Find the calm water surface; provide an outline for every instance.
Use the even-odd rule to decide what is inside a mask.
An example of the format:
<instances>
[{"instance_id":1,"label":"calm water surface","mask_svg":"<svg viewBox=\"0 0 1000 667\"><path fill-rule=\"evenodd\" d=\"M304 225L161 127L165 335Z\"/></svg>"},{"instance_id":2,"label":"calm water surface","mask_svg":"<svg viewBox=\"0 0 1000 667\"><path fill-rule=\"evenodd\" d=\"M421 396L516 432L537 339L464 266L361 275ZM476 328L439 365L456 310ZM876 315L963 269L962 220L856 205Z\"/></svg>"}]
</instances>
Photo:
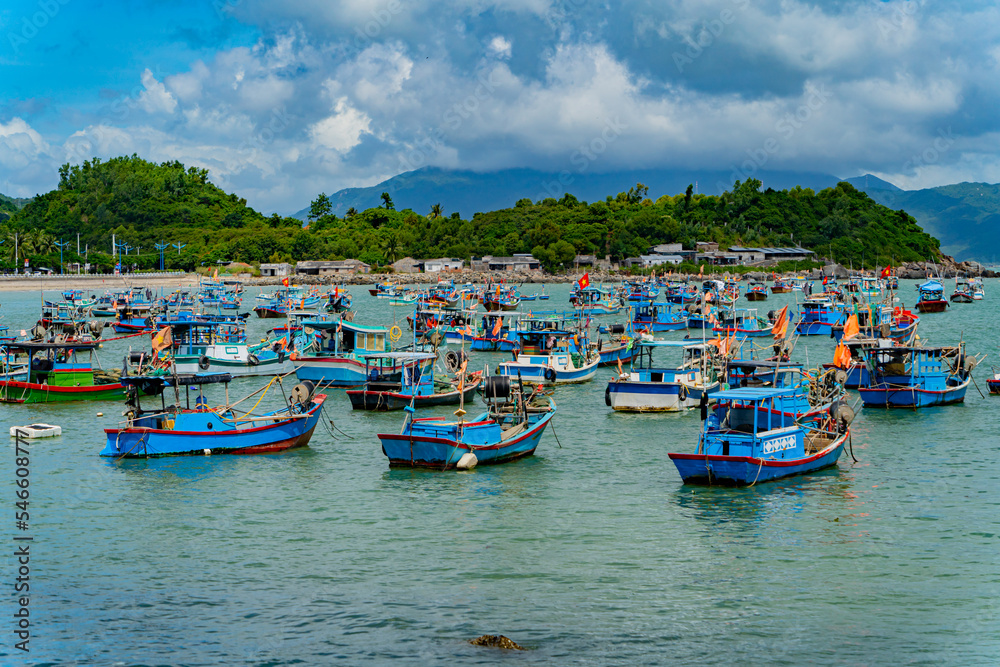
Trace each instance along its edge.
<instances>
[{"instance_id":1,"label":"calm water surface","mask_svg":"<svg viewBox=\"0 0 1000 667\"><path fill-rule=\"evenodd\" d=\"M697 412L681 415L621 415L604 406L603 392L612 371L603 368L593 383L557 388L558 414L533 458L502 466L447 473L389 469L375 434L399 429L403 415L353 412L346 397L332 389L325 413L338 430L317 429L309 448L280 455L111 462L96 456L123 409L116 402L0 407L3 428L42 420L63 426L64 436L31 446L32 622L31 660L12 651L12 588L4 600L0 662L11 664L422 664L829 664L994 665L1000 662L1000 401L970 389L965 405L909 411L862 410L854 426L853 447L832 470L746 489L684 487L666 453L693 450L700 427ZM951 344L964 335L970 350L991 355L975 374L984 391L990 361L997 362L996 324L1000 319L1000 281L989 281L987 300L923 318L919 334L932 343ZM15 330L32 325L39 313L39 292L1 294L3 322ZM407 313L354 288L359 322L378 324L404 319ZM470 646L465 641L486 632L506 634L531 651L504 652ZM829 337L800 340L795 357L815 364L833 358ZM10 510L4 529L13 545L14 455L12 443L2 467ZM131 340L105 344L101 363L117 367ZM553 299L529 307L566 307L567 286L548 286ZM263 379L240 379L230 387L234 398L264 385ZM780 294L759 305L764 312L795 298ZM13 558L4 557L1 579L13 583ZM899 289L907 305L916 297L912 281ZM495 363L506 355L477 354L475 363ZM268 323L254 319L250 331L259 335Z\"/></svg>"}]
</instances>

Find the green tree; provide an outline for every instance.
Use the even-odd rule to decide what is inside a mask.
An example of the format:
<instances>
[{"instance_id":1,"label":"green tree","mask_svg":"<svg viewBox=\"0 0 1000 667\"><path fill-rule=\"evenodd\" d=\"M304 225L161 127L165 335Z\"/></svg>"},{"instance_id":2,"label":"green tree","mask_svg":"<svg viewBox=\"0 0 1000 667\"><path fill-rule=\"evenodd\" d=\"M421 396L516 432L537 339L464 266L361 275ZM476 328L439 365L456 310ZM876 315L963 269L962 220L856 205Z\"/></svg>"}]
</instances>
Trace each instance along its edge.
<instances>
[{"instance_id":1,"label":"green tree","mask_svg":"<svg viewBox=\"0 0 1000 667\"><path fill-rule=\"evenodd\" d=\"M433 220L443 217L443 210L441 204L437 203L432 206L428 217Z\"/></svg>"},{"instance_id":2,"label":"green tree","mask_svg":"<svg viewBox=\"0 0 1000 667\"><path fill-rule=\"evenodd\" d=\"M328 196L324 193L320 193L310 204L308 218L310 221L318 219L324 216L329 215L332 211L332 204Z\"/></svg>"},{"instance_id":3,"label":"green tree","mask_svg":"<svg viewBox=\"0 0 1000 667\"><path fill-rule=\"evenodd\" d=\"M394 204L392 198L388 192L382 192L381 197L385 210L395 210Z\"/></svg>"}]
</instances>

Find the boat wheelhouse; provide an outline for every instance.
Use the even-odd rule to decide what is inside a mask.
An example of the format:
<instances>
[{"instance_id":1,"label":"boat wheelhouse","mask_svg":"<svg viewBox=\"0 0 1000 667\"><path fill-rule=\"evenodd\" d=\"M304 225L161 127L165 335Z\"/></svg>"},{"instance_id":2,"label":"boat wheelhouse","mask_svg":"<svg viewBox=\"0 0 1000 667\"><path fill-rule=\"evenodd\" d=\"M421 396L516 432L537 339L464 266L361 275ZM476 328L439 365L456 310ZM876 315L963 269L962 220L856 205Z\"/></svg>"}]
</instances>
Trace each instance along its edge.
<instances>
[{"instance_id":1,"label":"boat wheelhouse","mask_svg":"<svg viewBox=\"0 0 1000 667\"><path fill-rule=\"evenodd\" d=\"M595 376L600 359L598 354L590 349L585 338L581 343L579 334L560 330L537 330L517 331L520 342L520 349L514 352L515 360L501 363L497 366L497 374L535 384L561 384L587 382Z\"/></svg>"},{"instance_id":2,"label":"boat wheelhouse","mask_svg":"<svg viewBox=\"0 0 1000 667\"><path fill-rule=\"evenodd\" d=\"M467 374L459 367L455 370L463 375L452 378L440 378L436 376L434 363L438 355L430 352L390 352L364 355L368 379L363 388L346 390L346 394L351 401L353 409L381 411L401 410L408 406L416 408L455 404L472 400L480 382L481 372Z\"/></svg>"},{"instance_id":3,"label":"boat wheelhouse","mask_svg":"<svg viewBox=\"0 0 1000 667\"><path fill-rule=\"evenodd\" d=\"M929 280L917 286L919 296L916 306L920 313L929 313L942 312L948 307L948 302L944 297L944 289L942 284L936 280Z\"/></svg>"},{"instance_id":4,"label":"boat wheelhouse","mask_svg":"<svg viewBox=\"0 0 1000 667\"><path fill-rule=\"evenodd\" d=\"M866 407L896 407L917 408L963 402L971 379L971 372L977 362L976 358L966 355L964 342L955 347L933 347L899 346L862 348L869 370L869 382L857 388Z\"/></svg>"},{"instance_id":5,"label":"boat wheelhouse","mask_svg":"<svg viewBox=\"0 0 1000 667\"><path fill-rule=\"evenodd\" d=\"M712 360L715 347L707 343L687 341L639 341L634 344L638 352L628 372L610 380L605 391L605 403L615 411L636 412L665 412L680 411L699 405L703 394L710 395L721 388ZM672 354L671 364L653 363L653 353L657 350Z\"/></svg>"}]
</instances>

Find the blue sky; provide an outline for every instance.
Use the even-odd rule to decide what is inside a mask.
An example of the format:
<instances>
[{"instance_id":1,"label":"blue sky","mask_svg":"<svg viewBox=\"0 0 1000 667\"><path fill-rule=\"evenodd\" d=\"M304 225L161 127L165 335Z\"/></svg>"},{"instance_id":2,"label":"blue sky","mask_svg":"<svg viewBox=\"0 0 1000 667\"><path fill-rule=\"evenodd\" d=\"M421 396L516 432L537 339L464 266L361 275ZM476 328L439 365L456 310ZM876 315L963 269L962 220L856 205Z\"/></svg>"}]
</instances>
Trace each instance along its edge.
<instances>
[{"instance_id":1,"label":"blue sky","mask_svg":"<svg viewBox=\"0 0 1000 667\"><path fill-rule=\"evenodd\" d=\"M826 172L845 177L870 172L910 189L963 181L1000 181L1000 9L988 2L930 3L923 0L808 2L797 0L508 0L285 0L203 0L198 2L7 0L0 10L0 192L25 197L54 187L59 164L132 153L157 161L176 159L211 170L213 180L265 212L294 213L320 192L376 183L399 172L428 165L483 170L513 167L601 171L653 167L741 170L781 169Z\"/></svg>"}]
</instances>

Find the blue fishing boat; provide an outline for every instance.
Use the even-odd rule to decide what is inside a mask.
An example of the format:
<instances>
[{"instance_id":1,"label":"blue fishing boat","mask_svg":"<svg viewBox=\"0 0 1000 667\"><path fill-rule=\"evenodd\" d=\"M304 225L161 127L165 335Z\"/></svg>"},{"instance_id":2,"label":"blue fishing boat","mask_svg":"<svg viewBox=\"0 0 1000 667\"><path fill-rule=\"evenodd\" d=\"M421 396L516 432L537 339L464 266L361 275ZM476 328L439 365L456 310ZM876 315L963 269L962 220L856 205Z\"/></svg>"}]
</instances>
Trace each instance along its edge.
<instances>
[{"instance_id":1,"label":"blue fishing boat","mask_svg":"<svg viewBox=\"0 0 1000 667\"><path fill-rule=\"evenodd\" d=\"M302 324L312 330L306 342L298 347L290 356L300 380L313 382L316 386L354 387L363 385L367 380L365 354L391 352L391 340L398 340L403 334L397 325L391 328L361 325L344 319L333 321L305 320Z\"/></svg>"},{"instance_id":2,"label":"blue fishing boat","mask_svg":"<svg viewBox=\"0 0 1000 667\"><path fill-rule=\"evenodd\" d=\"M448 379L436 377L434 363L438 354L427 352L394 352L364 355L368 379L363 388L346 390L354 410L390 411L403 409L408 406L416 408L454 404L472 400L481 380L481 372L467 373L461 367L461 356L450 350L446 362L458 375Z\"/></svg>"},{"instance_id":3,"label":"blue fishing boat","mask_svg":"<svg viewBox=\"0 0 1000 667\"><path fill-rule=\"evenodd\" d=\"M201 374L197 375L181 375L131 376L122 378L122 384L127 388L125 420L118 428L105 429L107 442L99 455L118 458L141 458L174 455L254 454L277 452L307 445L318 422L326 396L314 393L312 385L303 382L292 389L288 407L258 415L238 410L228 402L228 384L233 378L228 374ZM204 386L222 383L226 388L226 405L211 408L204 392ZM140 405L139 394L160 396L161 406L146 410ZM164 395L169 387L174 390L173 404L168 406ZM191 402L191 388L197 389L193 408ZM186 400L186 407L181 407L181 388ZM264 393L275 383L273 379L264 389Z\"/></svg>"},{"instance_id":4,"label":"blue fishing boat","mask_svg":"<svg viewBox=\"0 0 1000 667\"><path fill-rule=\"evenodd\" d=\"M955 347L928 347L900 346L863 348L869 371L869 382L857 388L866 407L896 407L917 408L963 402L977 359L966 354L964 342Z\"/></svg>"},{"instance_id":5,"label":"blue fishing boat","mask_svg":"<svg viewBox=\"0 0 1000 667\"><path fill-rule=\"evenodd\" d=\"M591 380L595 376L599 362L599 356L595 351L590 349L585 338L581 342L579 334L557 330L529 330L517 332L520 342L520 349L514 352L515 357L514 361L502 362L497 367L497 374L514 378L522 378L526 382L537 384L558 384L579 383Z\"/></svg>"},{"instance_id":6,"label":"blue fishing boat","mask_svg":"<svg viewBox=\"0 0 1000 667\"><path fill-rule=\"evenodd\" d=\"M438 417L416 418L408 407L406 420L400 433L378 434L383 452L389 460L390 466L404 466L443 469L467 469L479 464L498 464L533 455L546 427L556 412L553 401L532 394L525 397L522 384L515 389L507 377L491 377L485 382L483 396L488 406L487 411L468 421L464 421L465 410L456 411L456 417Z\"/></svg>"},{"instance_id":7,"label":"blue fishing boat","mask_svg":"<svg viewBox=\"0 0 1000 667\"><path fill-rule=\"evenodd\" d=\"M721 336L733 336L738 338L755 337L763 337L772 335L772 323L757 314L757 309L725 309L719 311L717 315L717 322L713 328L714 333Z\"/></svg>"},{"instance_id":8,"label":"blue fishing boat","mask_svg":"<svg viewBox=\"0 0 1000 667\"><path fill-rule=\"evenodd\" d=\"M695 453L669 453L684 483L744 486L814 471L835 465L849 436L849 424L854 415L848 406L838 401L801 412L791 407L804 401L803 387L778 387L728 389L715 394L716 405L707 418Z\"/></svg>"},{"instance_id":9,"label":"blue fishing boat","mask_svg":"<svg viewBox=\"0 0 1000 667\"><path fill-rule=\"evenodd\" d=\"M686 329L688 325L686 314L674 312L672 304L656 304L649 303L636 306L632 324L639 329L644 329L651 333Z\"/></svg>"},{"instance_id":10,"label":"blue fishing boat","mask_svg":"<svg viewBox=\"0 0 1000 667\"><path fill-rule=\"evenodd\" d=\"M948 307L948 302L944 297L944 290L943 286L939 281L931 279L917 286L919 296L916 306L920 313L927 313L942 312Z\"/></svg>"},{"instance_id":11,"label":"blue fishing boat","mask_svg":"<svg viewBox=\"0 0 1000 667\"><path fill-rule=\"evenodd\" d=\"M721 388L712 359L715 347L710 344L688 341L637 341L635 345L637 352L628 372L611 379L605 390L605 403L615 411L636 412L664 412L679 411L697 406L701 400L703 394L711 395ZM675 353L672 364L653 364L653 350Z\"/></svg>"},{"instance_id":12,"label":"blue fishing boat","mask_svg":"<svg viewBox=\"0 0 1000 667\"><path fill-rule=\"evenodd\" d=\"M802 311L801 318L796 325L796 333L800 335L831 335L832 329L835 325L842 325L846 320L846 315L841 307L830 299L822 296L818 296L805 299L802 305Z\"/></svg>"}]
</instances>

